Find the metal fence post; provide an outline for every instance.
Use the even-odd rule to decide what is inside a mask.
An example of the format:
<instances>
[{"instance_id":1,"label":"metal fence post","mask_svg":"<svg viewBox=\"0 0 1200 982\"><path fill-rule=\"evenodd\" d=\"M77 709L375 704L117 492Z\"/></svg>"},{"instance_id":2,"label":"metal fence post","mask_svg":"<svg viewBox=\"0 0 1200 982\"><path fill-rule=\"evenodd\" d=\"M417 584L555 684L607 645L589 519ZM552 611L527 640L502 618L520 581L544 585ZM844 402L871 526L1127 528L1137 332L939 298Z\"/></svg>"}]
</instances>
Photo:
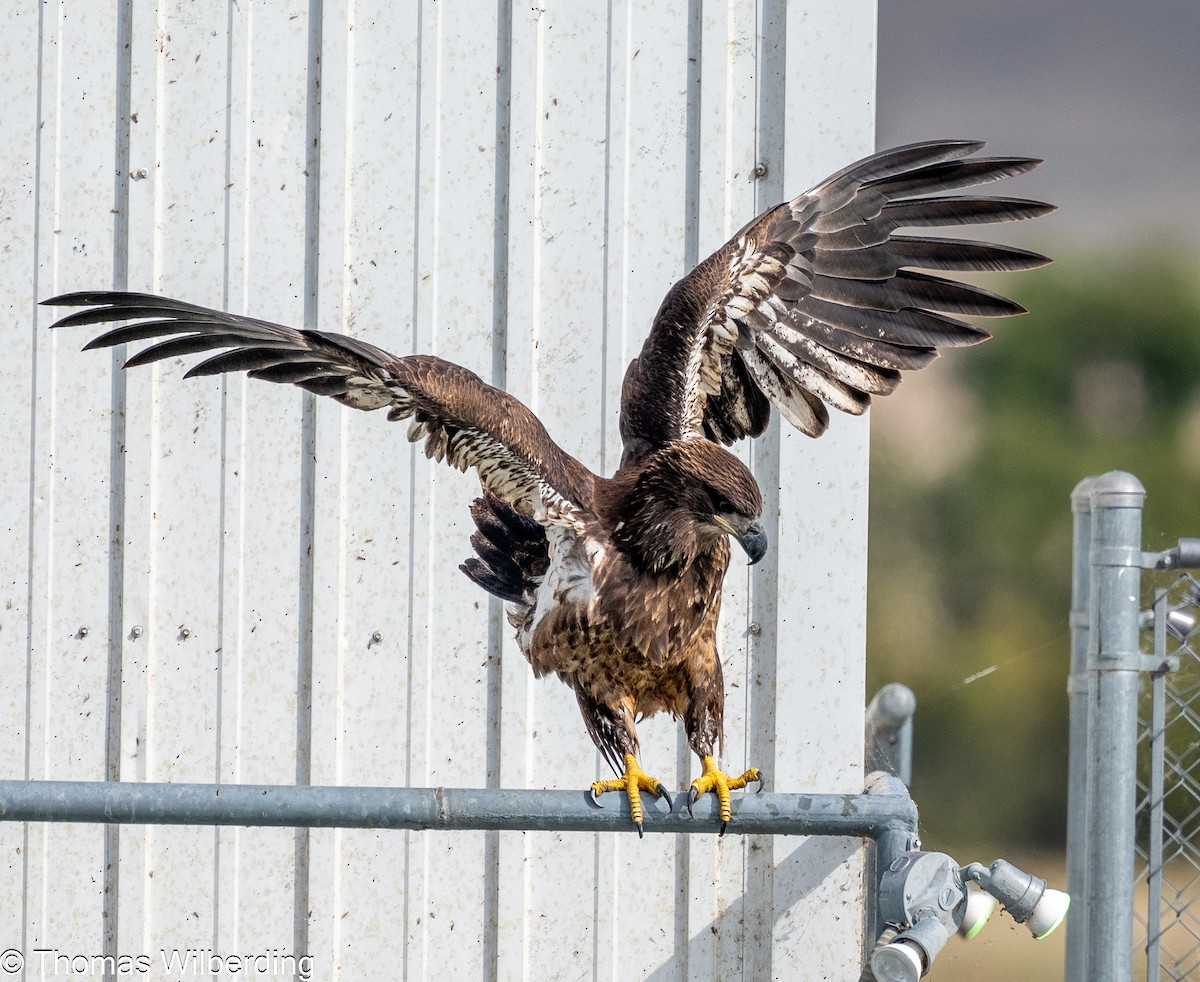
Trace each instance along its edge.
<instances>
[{"instance_id":1,"label":"metal fence post","mask_svg":"<svg viewBox=\"0 0 1200 982\"><path fill-rule=\"evenodd\" d=\"M1091 493L1095 478L1089 476L1078 483L1071 496L1073 520L1072 591L1070 615L1071 645L1070 673L1068 679L1069 733L1067 847L1068 892L1075 898L1085 897L1086 859L1086 829L1088 682L1089 612L1091 575L1090 558L1092 528ZM1085 982L1087 921L1084 916L1067 921L1064 982Z\"/></svg>"},{"instance_id":2,"label":"metal fence post","mask_svg":"<svg viewBox=\"0 0 1200 982\"><path fill-rule=\"evenodd\" d=\"M1145 489L1135 476L1122 472L1110 472L1094 480L1090 494L1092 518L1090 611L1092 624L1088 645L1088 779L1086 797L1086 869L1084 891L1086 922L1087 979L1096 982L1118 982L1132 975L1133 900L1136 781L1136 742L1141 662L1139 643L1139 606L1141 567L1141 523Z\"/></svg>"},{"instance_id":3,"label":"metal fence post","mask_svg":"<svg viewBox=\"0 0 1200 982\"><path fill-rule=\"evenodd\" d=\"M916 696L908 686L893 682L882 687L867 706L865 724L867 773L881 770L898 777L906 787L912 783L912 756L913 718L916 708Z\"/></svg>"}]
</instances>

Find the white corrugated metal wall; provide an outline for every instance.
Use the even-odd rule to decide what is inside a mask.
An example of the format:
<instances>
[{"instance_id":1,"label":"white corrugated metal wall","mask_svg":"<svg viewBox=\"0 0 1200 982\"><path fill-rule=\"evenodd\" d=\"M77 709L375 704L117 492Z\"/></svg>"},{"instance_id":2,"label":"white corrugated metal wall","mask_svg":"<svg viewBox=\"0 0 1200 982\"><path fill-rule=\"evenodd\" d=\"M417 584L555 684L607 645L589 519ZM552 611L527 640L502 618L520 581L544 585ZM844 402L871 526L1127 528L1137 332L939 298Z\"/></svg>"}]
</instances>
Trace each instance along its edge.
<instances>
[{"instance_id":1,"label":"white corrugated metal wall","mask_svg":"<svg viewBox=\"0 0 1200 982\"><path fill-rule=\"evenodd\" d=\"M568 689L533 679L494 603L462 577L474 480L420 457L386 421L242 378L180 382L181 364L119 373L120 353L79 352L87 332L49 332L35 301L58 292L116 285L355 334L400 353L428 350L462 363L526 399L569 452L606 474L620 457L615 415L621 376L668 285L757 211L873 148L874 1L682 3L289 1L11 4L1 16L0 285L5 319L0 456L10 461L0 527L0 778L582 788L602 770ZM26 978L49 976L54 954L213 952L311 954L314 978L851 978L859 968L863 916L858 841L504 833L426 833L0 824L0 944L26 952ZM729 577L724 622L729 770L760 764L777 791L861 791L867 429L864 421L841 418L818 443L775 428L749 452L779 517L768 562ZM680 788L697 769L676 725L659 718L642 726L645 765Z\"/></svg>"}]
</instances>

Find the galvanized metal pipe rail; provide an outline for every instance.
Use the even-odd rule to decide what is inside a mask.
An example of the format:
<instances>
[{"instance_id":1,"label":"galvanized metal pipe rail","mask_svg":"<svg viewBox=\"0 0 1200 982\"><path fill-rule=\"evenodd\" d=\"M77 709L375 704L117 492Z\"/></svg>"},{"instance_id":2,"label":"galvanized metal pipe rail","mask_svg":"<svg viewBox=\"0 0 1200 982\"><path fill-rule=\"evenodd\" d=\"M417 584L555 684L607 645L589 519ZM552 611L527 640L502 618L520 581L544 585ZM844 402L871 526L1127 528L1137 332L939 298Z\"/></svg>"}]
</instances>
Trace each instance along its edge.
<instances>
[{"instance_id":1,"label":"galvanized metal pipe rail","mask_svg":"<svg viewBox=\"0 0 1200 982\"><path fill-rule=\"evenodd\" d=\"M378 828L417 830L512 830L600 832L633 832L627 801L617 794L593 803L587 791L250 785L0 780L0 821L299 827ZM728 834L826 835L898 840L916 834L916 808L908 794L889 785L883 793L853 795L764 793L734 796L734 815ZM706 795L687 812L684 794L679 794L671 812L663 802L645 798L645 832L714 833L720 828L715 797Z\"/></svg>"}]
</instances>

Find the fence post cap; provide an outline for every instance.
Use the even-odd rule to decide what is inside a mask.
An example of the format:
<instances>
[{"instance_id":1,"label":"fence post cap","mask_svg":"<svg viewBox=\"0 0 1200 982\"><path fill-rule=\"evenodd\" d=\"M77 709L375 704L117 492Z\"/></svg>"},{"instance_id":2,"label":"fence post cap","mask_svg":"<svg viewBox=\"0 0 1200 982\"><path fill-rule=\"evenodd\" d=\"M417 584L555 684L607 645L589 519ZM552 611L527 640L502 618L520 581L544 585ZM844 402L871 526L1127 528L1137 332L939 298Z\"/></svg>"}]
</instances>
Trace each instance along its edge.
<instances>
[{"instance_id":1,"label":"fence post cap","mask_svg":"<svg viewBox=\"0 0 1200 982\"><path fill-rule=\"evenodd\" d=\"M893 682L885 685L878 691L869 704L867 714L869 724L897 727L913 717L916 710L916 698L912 689L902 683Z\"/></svg>"},{"instance_id":2,"label":"fence post cap","mask_svg":"<svg viewBox=\"0 0 1200 982\"><path fill-rule=\"evenodd\" d=\"M1090 494L1091 506L1093 510L1101 508L1142 508L1146 494L1144 486L1136 476L1124 471L1111 471L1094 479L1091 485Z\"/></svg>"}]
</instances>

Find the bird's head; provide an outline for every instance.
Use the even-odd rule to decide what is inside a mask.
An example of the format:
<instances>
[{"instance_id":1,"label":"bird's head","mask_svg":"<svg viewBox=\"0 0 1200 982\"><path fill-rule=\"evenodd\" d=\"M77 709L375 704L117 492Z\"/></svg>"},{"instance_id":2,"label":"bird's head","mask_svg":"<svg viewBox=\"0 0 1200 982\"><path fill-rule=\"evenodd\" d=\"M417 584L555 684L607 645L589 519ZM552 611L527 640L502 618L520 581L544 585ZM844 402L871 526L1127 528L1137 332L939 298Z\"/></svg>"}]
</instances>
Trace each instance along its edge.
<instances>
[{"instance_id":1,"label":"bird's head","mask_svg":"<svg viewBox=\"0 0 1200 982\"><path fill-rule=\"evenodd\" d=\"M763 504L760 490L751 472L739 459L714 442L702 439L675 442L644 457L627 477L627 491L615 517L620 521L613 538L627 551L641 560L642 565L658 572L692 562L700 555L721 547L726 535L736 538L753 564L762 558L767 548L767 537L760 520Z\"/></svg>"}]
</instances>

